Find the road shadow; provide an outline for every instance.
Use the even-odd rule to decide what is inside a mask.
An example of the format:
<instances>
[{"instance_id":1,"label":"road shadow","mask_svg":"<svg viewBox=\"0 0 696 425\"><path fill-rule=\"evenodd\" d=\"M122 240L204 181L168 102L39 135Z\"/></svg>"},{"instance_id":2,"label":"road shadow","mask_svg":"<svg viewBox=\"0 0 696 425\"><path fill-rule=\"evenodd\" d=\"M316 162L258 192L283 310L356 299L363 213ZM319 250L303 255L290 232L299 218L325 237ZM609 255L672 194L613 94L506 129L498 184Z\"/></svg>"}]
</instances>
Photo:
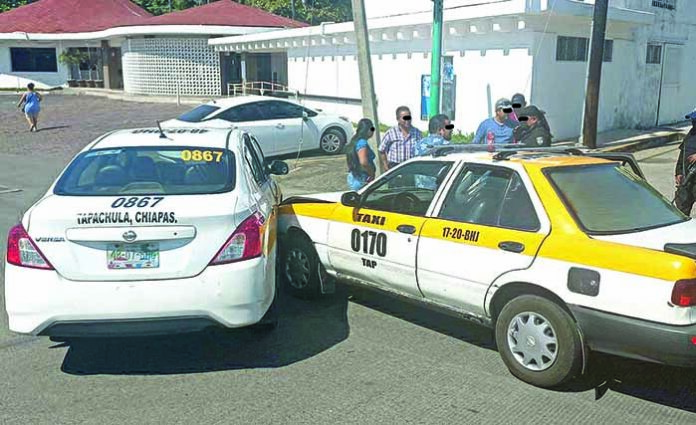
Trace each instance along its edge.
<instances>
[{"instance_id":1,"label":"road shadow","mask_svg":"<svg viewBox=\"0 0 696 425\"><path fill-rule=\"evenodd\" d=\"M670 407L696 413L696 369L671 367L598 353L591 353L585 375L562 388L552 390L566 393L594 391L596 400L600 399L607 393L611 391ZM431 310L421 306L368 289L352 287L348 290L350 301L460 340L493 351L497 351L493 330L469 321ZM499 372L503 374L510 374L503 366Z\"/></svg>"},{"instance_id":2,"label":"road shadow","mask_svg":"<svg viewBox=\"0 0 696 425\"><path fill-rule=\"evenodd\" d=\"M595 399L598 400L611 391L670 407L690 412L696 413L696 369L683 368L667 366L600 353L591 353L586 375L579 379L562 390L568 392L581 392L591 390L595 391Z\"/></svg>"},{"instance_id":3,"label":"road shadow","mask_svg":"<svg viewBox=\"0 0 696 425\"><path fill-rule=\"evenodd\" d=\"M55 126L40 128L36 131L39 132L43 132L53 130L68 128L72 128L71 127L70 125L61 125L59 126Z\"/></svg>"},{"instance_id":4,"label":"road shadow","mask_svg":"<svg viewBox=\"0 0 696 425\"><path fill-rule=\"evenodd\" d=\"M418 304L380 292L365 288L351 287L347 290L350 301L417 325L483 348L496 351L496 346L493 330L470 321L448 314L430 309Z\"/></svg>"},{"instance_id":5,"label":"road shadow","mask_svg":"<svg viewBox=\"0 0 696 425\"><path fill-rule=\"evenodd\" d=\"M338 290L336 294L312 301L302 301L282 293L280 305L280 322L275 330L266 332L248 329L224 330L212 329L197 333L141 338L110 338L75 340L53 346L52 348L69 346L60 369L65 373L73 375L111 374L116 375L157 375L197 373L228 370L283 367L312 357L340 343L348 337L349 329L347 318L347 293Z\"/></svg>"}]
</instances>

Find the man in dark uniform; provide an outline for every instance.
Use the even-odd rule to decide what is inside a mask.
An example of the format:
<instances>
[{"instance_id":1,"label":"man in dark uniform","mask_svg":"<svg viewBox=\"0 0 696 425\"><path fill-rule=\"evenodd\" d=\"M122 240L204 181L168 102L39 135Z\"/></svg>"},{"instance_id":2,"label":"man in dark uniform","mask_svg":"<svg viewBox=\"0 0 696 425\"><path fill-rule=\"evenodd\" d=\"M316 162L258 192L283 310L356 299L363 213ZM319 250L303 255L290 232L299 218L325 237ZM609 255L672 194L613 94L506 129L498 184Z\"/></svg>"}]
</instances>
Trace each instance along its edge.
<instances>
[{"instance_id":1,"label":"man in dark uniform","mask_svg":"<svg viewBox=\"0 0 696 425\"><path fill-rule=\"evenodd\" d=\"M519 118L524 124L516 128L515 139L525 146L532 147L546 147L551 146L552 136L549 130L541 123L544 118L543 112L539 110L536 106L530 105L519 110Z\"/></svg>"},{"instance_id":2,"label":"man in dark uniform","mask_svg":"<svg viewBox=\"0 0 696 425\"><path fill-rule=\"evenodd\" d=\"M684 117L691 120L692 127L680 146L680 154L675 167L675 182L677 186L675 197L675 206L686 215L690 215L692 207L696 199L696 109Z\"/></svg>"}]
</instances>

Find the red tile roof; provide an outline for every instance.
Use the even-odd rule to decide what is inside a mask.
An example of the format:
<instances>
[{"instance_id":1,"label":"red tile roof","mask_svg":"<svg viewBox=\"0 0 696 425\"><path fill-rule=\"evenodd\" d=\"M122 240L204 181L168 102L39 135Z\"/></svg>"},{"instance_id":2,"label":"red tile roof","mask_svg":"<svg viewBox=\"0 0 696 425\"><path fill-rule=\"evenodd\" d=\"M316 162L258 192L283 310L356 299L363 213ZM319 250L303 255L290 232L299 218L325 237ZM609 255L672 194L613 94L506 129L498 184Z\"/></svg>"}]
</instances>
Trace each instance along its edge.
<instances>
[{"instance_id":1,"label":"red tile roof","mask_svg":"<svg viewBox=\"0 0 696 425\"><path fill-rule=\"evenodd\" d=\"M260 9L240 4L231 0L219 0L204 5L158 16L148 19L147 25L207 25L230 26L261 27L300 27L307 26L307 24L287 18L276 15Z\"/></svg>"},{"instance_id":2,"label":"red tile roof","mask_svg":"<svg viewBox=\"0 0 696 425\"><path fill-rule=\"evenodd\" d=\"M146 11L128 0L41 0L0 14L0 33L24 32L31 33L69 33L92 32L120 26L139 25L152 16Z\"/></svg>"}]
</instances>

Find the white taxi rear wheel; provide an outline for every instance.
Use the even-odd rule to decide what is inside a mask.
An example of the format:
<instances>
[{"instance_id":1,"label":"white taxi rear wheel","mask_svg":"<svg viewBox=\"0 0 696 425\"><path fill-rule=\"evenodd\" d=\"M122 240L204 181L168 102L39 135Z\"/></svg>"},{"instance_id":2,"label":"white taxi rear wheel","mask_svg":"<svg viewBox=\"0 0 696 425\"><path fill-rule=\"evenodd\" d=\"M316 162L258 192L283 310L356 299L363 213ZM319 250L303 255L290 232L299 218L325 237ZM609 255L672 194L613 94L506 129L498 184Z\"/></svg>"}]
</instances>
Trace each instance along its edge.
<instances>
[{"instance_id":1,"label":"white taxi rear wheel","mask_svg":"<svg viewBox=\"0 0 696 425\"><path fill-rule=\"evenodd\" d=\"M545 388L557 387L568 382L580 374L583 359L582 341L577 326L570 315L559 305L547 299L532 295L525 295L513 299L505 305L498 318L495 331L498 350L504 362L512 374L518 378L533 385Z\"/></svg>"}]
</instances>

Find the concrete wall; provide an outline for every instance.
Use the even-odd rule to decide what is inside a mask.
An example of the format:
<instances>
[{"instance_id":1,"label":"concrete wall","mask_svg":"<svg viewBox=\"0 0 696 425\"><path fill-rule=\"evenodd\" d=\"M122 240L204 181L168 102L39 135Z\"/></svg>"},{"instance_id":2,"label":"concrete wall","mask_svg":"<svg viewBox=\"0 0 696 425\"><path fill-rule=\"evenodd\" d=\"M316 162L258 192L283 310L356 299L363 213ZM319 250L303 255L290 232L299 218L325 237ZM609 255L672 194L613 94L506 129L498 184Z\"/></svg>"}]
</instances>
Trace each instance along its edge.
<instances>
[{"instance_id":1,"label":"concrete wall","mask_svg":"<svg viewBox=\"0 0 696 425\"><path fill-rule=\"evenodd\" d=\"M501 97L509 98L518 91L530 96L533 61L528 48L532 46L533 38L530 34L511 33L484 36L446 37L444 44L445 55L453 56L454 71L457 78L455 128L463 133L474 132L482 120L490 116L488 93L490 87L492 103ZM401 105L410 106L414 119L414 124L423 131L427 131L427 122L421 120L421 76L431 74L430 40L412 40L373 43L371 47L374 79L378 100L378 111L381 122L391 126L395 121L395 109ZM354 45L292 49L288 53L289 87L304 93L318 95L361 99L357 59ZM314 101L311 105L346 115L356 122L362 115L362 108L339 103ZM485 47L509 45L509 49Z\"/></svg>"}]
</instances>

